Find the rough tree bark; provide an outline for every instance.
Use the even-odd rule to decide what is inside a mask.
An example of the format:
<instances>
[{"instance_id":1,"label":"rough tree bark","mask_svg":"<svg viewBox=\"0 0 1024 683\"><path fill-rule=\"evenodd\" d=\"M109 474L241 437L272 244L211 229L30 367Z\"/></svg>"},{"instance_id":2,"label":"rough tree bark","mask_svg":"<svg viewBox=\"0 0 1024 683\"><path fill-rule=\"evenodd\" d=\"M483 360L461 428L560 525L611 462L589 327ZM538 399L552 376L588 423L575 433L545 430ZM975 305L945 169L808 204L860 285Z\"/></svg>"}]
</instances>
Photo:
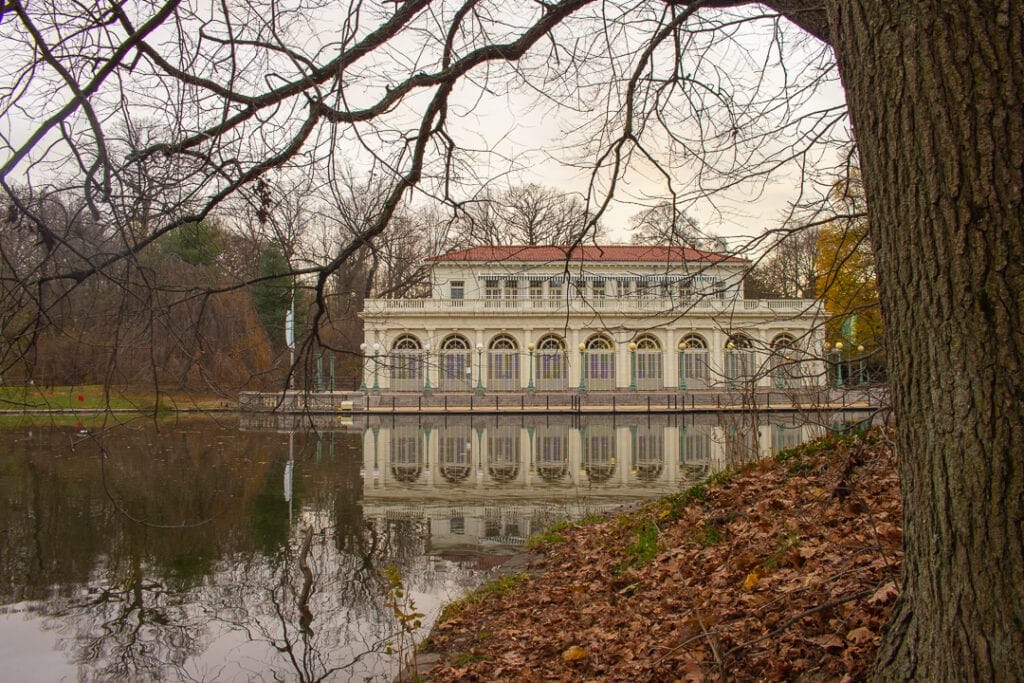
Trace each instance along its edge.
<instances>
[{"instance_id":1,"label":"rough tree bark","mask_svg":"<svg viewBox=\"0 0 1024 683\"><path fill-rule=\"evenodd\" d=\"M1024 680L1024 268L1024 3L1014 0L951 3L946 1L836 0L827 4L827 36L839 63L860 154L888 344L904 503L905 566L903 591L882 644L874 675L881 680Z\"/></svg>"}]
</instances>

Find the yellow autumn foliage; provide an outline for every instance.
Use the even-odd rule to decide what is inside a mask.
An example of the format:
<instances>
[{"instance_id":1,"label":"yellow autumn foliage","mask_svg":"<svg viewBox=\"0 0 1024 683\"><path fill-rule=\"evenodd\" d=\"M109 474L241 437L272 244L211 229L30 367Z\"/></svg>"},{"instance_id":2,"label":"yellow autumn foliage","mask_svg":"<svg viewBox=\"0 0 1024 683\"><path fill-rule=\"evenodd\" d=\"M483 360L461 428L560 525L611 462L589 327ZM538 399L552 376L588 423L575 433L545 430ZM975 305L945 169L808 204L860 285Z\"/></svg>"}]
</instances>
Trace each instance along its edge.
<instances>
[{"instance_id":1,"label":"yellow autumn foliage","mask_svg":"<svg viewBox=\"0 0 1024 683\"><path fill-rule=\"evenodd\" d=\"M816 271L818 275L816 293L823 300L827 316L826 339L829 345L841 340L849 350L863 344L868 354L882 346L882 327L877 288L874 256L869 243L867 219L864 215L864 200L860 187L858 174L854 172L848 180L836 185L832 198L836 214L843 216L821 227L818 234Z\"/></svg>"}]
</instances>

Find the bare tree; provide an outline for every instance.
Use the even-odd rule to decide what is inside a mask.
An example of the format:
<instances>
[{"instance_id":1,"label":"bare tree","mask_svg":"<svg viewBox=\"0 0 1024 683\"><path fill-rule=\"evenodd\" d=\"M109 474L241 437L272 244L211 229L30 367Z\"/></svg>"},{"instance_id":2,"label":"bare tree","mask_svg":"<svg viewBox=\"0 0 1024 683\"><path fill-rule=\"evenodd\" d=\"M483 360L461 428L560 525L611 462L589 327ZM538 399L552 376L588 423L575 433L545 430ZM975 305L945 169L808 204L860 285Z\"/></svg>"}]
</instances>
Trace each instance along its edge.
<instances>
[{"instance_id":1,"label":"bare tree","mask_svg":"<svg viewBox=\"0 0 1024 683\"><path fill-rule=\"evenodd\" d=\"M527 184L496 193L486 188L476 199L460 204L454 226L454 241L459 246L488 245L561 245L578 243L585 238L596 239L600 227L579 197L536 184Z\"/></svg>"},{"instance_id":2,"label":"bare tree","mask_svg":"<svg viewBox=\"0 0 1024 683\"><path fill-rule=\"evenodd\" d=\"M631 241L635 244L666 245L696 248L705 240L700 227L696 220L670 202L662 202L656 206L638 213L631 218Z\"/></svg>"},{"instance_id":3,"label":"bare tree","mask_svg":"<svg viewBox=\"0 0 1024 683\"><path fill-rule=\"evenodd\" d=\"M748 274L745 283L746 296L752 298L815 299L818 277L817 264L819 228L812 226L777 233L768 246L765 257Z\"/></svg>"},{"instance_id":4,"label":"bare tree","mask_svg":"<svg viewBox=\"0 0 1024 683\"><path fill-rule=\"evenodd\" d=\"M886 2L879 0L701 0L633 5L574 0L523 6L482 0L352 4L340 20L335 6L250 0L230 4L118 3L90 8L71 3L3 3L0 36L6 47L0 111L11 122L3 134L0 180L15 210L45 245L46 223L12 188L26 176L32 186L68 178L89 211L125 236L127 222L115 199L131 192L125 173L138 164L162 165L176 181L173 196L146 235L113 250L59 261L67 268L33 270L21 282L24 291L60 291L37 300L44 315L66 293L97 277L124 283L121 265L179 226L203 220L222 202L279 166L330 173L326 149L346 141L387 183L379 204L356 236L340 244L323 263L299 268L321 305L334 273L384 231L413 187L450 205L486 159L470 129L478 128L477 105L511 89L537 93L558 112L593 113L566 145L594 168L590 203L599 219L634 167L642 167L682 200L740 186L756 189L775 176L808 171L851 122L856 132L888 340L905 508L904 587L874 673L880 679L1024 679L1024 524L1024 484L1019 445L1024 437L1024 305L1024 174L1024 4L1002 3ZM167 133L124 158L115 152L110 131L142 114ZM816 98L817 87L841 75L849 109ZM71 241L58 236L49 252L74 253ZM691 170L682 192L676 179L683 167Z\"/></svg>"}]
</instances>

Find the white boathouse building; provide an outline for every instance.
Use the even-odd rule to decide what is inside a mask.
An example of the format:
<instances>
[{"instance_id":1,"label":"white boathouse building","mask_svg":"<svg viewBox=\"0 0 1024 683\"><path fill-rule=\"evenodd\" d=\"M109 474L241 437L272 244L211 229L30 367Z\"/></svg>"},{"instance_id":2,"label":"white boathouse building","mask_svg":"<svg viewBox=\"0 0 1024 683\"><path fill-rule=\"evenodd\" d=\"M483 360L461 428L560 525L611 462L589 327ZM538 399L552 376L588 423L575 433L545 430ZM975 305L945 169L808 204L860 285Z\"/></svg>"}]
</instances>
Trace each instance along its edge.
<instances>
[{"instance_id":1,"label":"white boathouse building","mask_svg":"<svg viewBox=\"0 0 1024 683\"><path fill-rule=\"evenodd\" d=\"M734 256L682 247L587 245L571 247L545 246L480 246L435 256L431 260L431 294L430 298L366 299L362 315L364 327L362 390L397 392L653 391L758 387L792 390L824 383L824 366L818 353L824 340L822 305L816 300L745 299L742 280L750 262Z\"/></svg>"}]
</instances>

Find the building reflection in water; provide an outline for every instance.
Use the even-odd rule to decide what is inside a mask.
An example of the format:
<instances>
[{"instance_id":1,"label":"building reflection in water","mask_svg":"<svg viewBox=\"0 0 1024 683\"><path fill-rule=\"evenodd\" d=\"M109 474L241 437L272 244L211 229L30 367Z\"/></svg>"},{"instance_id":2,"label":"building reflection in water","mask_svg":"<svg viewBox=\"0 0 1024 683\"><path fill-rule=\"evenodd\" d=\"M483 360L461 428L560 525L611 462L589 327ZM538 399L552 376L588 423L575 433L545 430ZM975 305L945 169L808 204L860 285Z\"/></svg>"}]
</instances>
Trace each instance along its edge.
<instances>
[{"instance_id":1,"label":"building reflection in water","mask_svg":"<svg viewBox=\"0 0 1024 683\"><path fill-rule=\"evenodd\" d=\"M806 416L729 414L725 415L678 415L610 416L371 416L363 429L363 479L364 513L369 517L395 515L399 508L427 523L432 550L469 549L478 546L517 546L549 523L614 508L619 505L680 490L721 469L773 453L823 434L825 421L808 421Z\"/></svg>"}]
</instances>

